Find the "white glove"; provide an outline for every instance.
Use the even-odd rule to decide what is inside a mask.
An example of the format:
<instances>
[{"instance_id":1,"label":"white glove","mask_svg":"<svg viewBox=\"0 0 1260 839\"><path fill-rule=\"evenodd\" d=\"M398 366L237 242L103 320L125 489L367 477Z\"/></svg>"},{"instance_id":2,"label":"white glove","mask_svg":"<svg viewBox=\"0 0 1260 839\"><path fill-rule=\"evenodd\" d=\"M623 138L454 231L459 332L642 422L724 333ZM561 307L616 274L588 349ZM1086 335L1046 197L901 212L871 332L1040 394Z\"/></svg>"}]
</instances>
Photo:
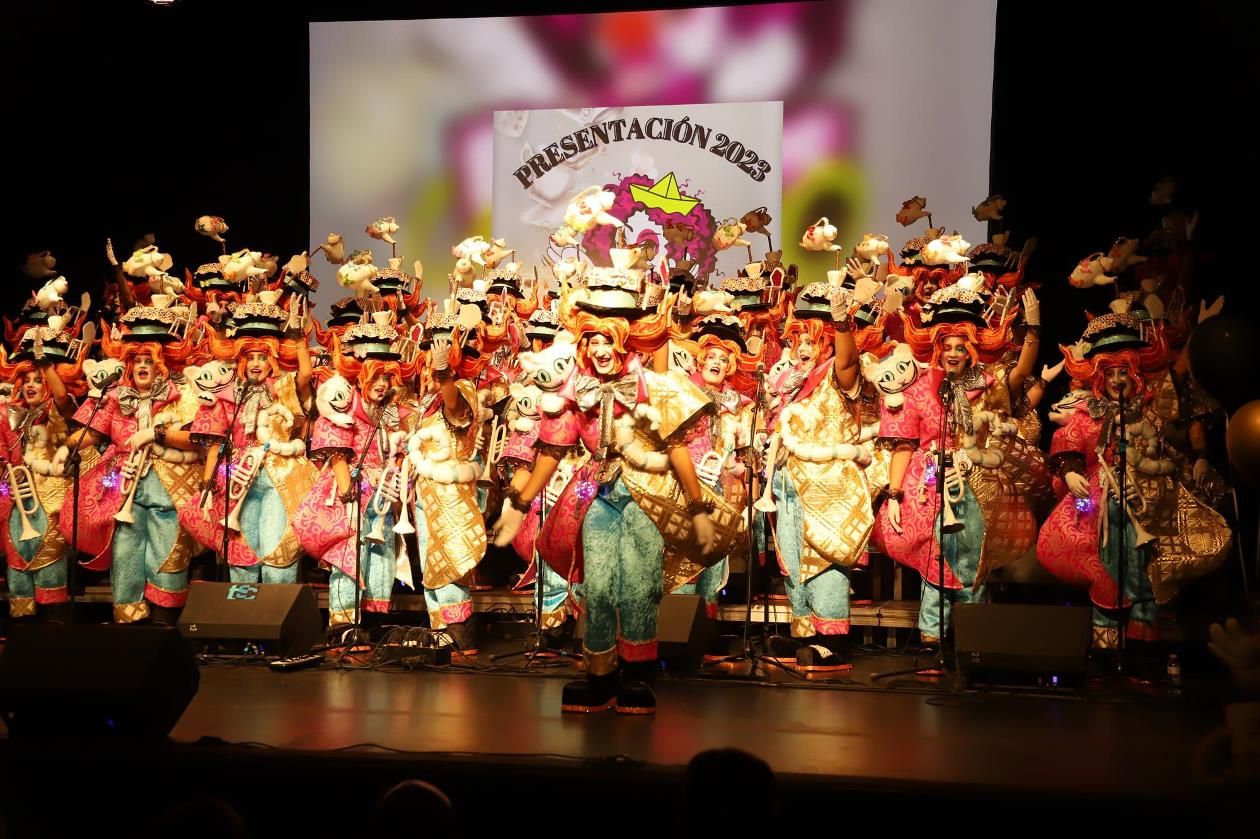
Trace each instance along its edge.
<instances>
[{"instance_id":1,"label":"white glove","mask_svg":"<svg viewBox=\"0 0 1260 839\"><path fill-rule=\"evenodd\" d=\"M1209 474L1209 462L1204 458L1198 458L1195 462L1193 468L1193 479L1197 485L1202 486L1205 482Z\"/></svg>"},{"instance_id":2,"label":"white glove","mask_svg":"<svg viewBox=\"0 0 1260 839\"><path fill-rule=\"evenodd\" d=\"M525 514L512 505L509 500L505 499L494 529L494 544L499 547L504 547L510 544L518 534L524 520Z\"/></svg>"},{"instance_id":3,"label":"white glove","mask_svg":"<svg viewBox=\"0 0 1260 839\"><path fill-rule=\"evenodd\" d=\"M1062 373L1067 359L1063 359L1058 364L1051 366L1043 366L1040 377L1041 380L1047 384L1055 380Z\"/></svg>"},{"instance_id":4,"label":"white glove","mask_svg":"<svg viewBox=\"0 0 1260 839\"><path fill-rule=\"evenodd\" d=\"M900 509L900 504L898 500L893 498L888 498L886 502L889 523L895 532L899 534L902 533Z\"/></svg>"},{"instance_id":5,"label":"white glove","mask_svg":"<svg viewBox=\"0 0 1260 839\"><path fill-rule=\"evenodd\" d=\"M1025 323L1030 326L1040 326L1040 313L1039 302L1032 288L1025 290L1022 296L1022 306Z\"/></svg>"},{"instance_id":6,"label":"white glove","mask_svg":"<svg viewBox=\"0 0 1260 839\"><path fill-rule=\"evenodd\" d=\"M830 298L831 315L834 323L842 323L848 320L851 314L851 296L848 290L840 286L836 286L832 291Z\"/></svg>"},{"instance_id":7,"label":"white glove","mask_svg":"<svg viewBox=\"0 0 1260 839\"><path fill-rule=\"evenodd\" d=\"M702 555L707 555L715 549L715 530L712 522L708 514L703 512L693 515L693 524L697 543L701 550Z\"/></svg>"},{"instance_id":8,"label":"white glove","mask_svg":"<svg viewBox=\"0 0 1260 839\"><path fill-rule=\"evenodd\" d=\"M1073 496L1080 499L1088 498L1089 494L1089 480L1079 473L1075 472L1069 472L1064 476L1064 480Z\"/></svg>"},{"instance_id":9,"label":"white glove","mask_svg":"<svg viewBox=\"0 0 1260 839\"><path fill-rule=\"evenodd\" d=\"M449 366L449 360L451 345L449 339L443 338L435 338L432 342L430 352L430 358L431 366L434 371L447 369Z\"/></svg>"},{"instance_id":10,"label":"white glove","mask_svg":"<svg viewBox=\"0 0 1260 839\"><path fill-rule=\"evenodd\" d=\"M68 460L70 452L68 446L62 445L57 450L52 458L51 465L54 475L60 476L64 474L66 464Z\"/></svg>"},{"instance_id":11,"label":"white glove","mask_svg":"<svg viewBox=\"0 0 1260 839\"><path fill-rule=\"evenodd\" d=\"M153 442L155 438L155 431L151 428L138 430L128 438L127 445L130 449L134 450Z\"/></svg>"}]
</instances>

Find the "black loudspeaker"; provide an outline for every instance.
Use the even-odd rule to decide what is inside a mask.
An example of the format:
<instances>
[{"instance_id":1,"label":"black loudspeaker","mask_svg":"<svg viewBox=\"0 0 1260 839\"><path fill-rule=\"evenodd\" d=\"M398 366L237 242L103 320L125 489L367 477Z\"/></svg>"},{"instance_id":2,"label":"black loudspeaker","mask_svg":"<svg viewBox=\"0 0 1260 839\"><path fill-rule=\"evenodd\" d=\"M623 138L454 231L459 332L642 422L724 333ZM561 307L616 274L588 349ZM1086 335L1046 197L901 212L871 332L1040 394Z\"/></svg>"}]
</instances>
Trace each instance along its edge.
<instances>
[{"instance_id":1,"label":"black loudspeaker","mask_svg":"<svg viewBox=\"0 0 1260 839\"><path fill-rule=\"evenodd\" d=\"M11 736L15 739L78 739L104 737L159 738L168 735L199 689L199 672L189 645L172 626L81 625L77 626L14 625L0 661L0 711L4 714Z\"/></svg>"},{"instance_id":2,"label":"black loudspeaker","mask_svg":"<svg viewBox=\"0 0 1260 839\"><path fill-rule=\"evenodd\" d=\"M987 604L960 604L954 607L954 625L957 668L963 686L979 681L1010 686L1033 686L1045 688L1070 687L1084 680L1088 667L1088 657L1092 639L1091 610L1087 607L991 603Z\"/></svg>"},{"instance_id":3,"label":"black loudspeaker","mask_svg":"<svg viewBox=\"0 0 1260 839\"><path fill-rule=\"evenodd\" d=\"M264 654L286 657L305 653L324 638L323 624L313 592L308 586L295 584L253 584L206 582L193 582L186 603L178 622L179 632L200 646L204 642L240 641L258 643Z\"/></svg>"},{"instance_id":4,"label":"black loudspeaker","mask_svg":"<svg viewBox=\"0 0 1260 839\"><path fill-rule=\"evenodd\" d=\"M659 657L674 669L697 669L714 631L713 623L707 615L703 598L699 595L689 594L673 594L664 596L660 605L658 627Z\"/></svg>"}]
</instances>

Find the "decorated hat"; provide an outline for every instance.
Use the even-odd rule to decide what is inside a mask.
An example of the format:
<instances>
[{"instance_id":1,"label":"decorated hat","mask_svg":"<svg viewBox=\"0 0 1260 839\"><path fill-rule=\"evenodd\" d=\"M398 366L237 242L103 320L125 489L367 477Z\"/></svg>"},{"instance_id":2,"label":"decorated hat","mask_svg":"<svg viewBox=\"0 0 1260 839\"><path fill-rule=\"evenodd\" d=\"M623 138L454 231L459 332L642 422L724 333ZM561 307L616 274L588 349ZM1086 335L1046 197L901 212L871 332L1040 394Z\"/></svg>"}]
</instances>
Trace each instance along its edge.
<instances>
[{"instance_id":1,"label":"decorated hat","mask_svg":"<svg viewBox=\"0 0 1260 839\"><path fill-rule=\"evenodd\" d=\"M282 338L284 334L284 328L289 318L288 313L274 302L279 292L262 292L254 299L238 305L233 309L228 334L233 337L253 336Z\"/></svg>"},{"instance_id":2,"label":"decorated hat","mask_svg":"<svg viewBox=\"0 0 1260 839\"><path fill-rule=\"evenodd\" d=\"M458 312L446 312L436 308L430 310L425 326L424 337L420 343L421 347L427 349L435 337L443 337L449 339L452 335L453 331L459 324Z\"/></svg>"},{"instance_id":3,"label":"decorated hat","mask_svg":"<svg viewBox=\"0 0 1260 839\"><path fill-rule=\"evenodd\" d=\"M74 348L75 340L71 334L59 327L38 325L31 327L24 332L18 349L12 356L12 361L32 360L38 358L56 364L73 362L76 353Z\"/></svg>"},{"instance_id":4,"label":"decorated hat","mask_svg":"<svg viewBox=\"0 0 1260 839\"><path fill-rule=\"evenodd\" d=\"M289 290L297 294L309 296L315 293L319 286L319 282L317 278L308 271L303 270L295 274L286 273L284 279L284 286Z\"/></svg>"},{"instance_id":5,"label":"decorated hat","mask_svg":"<svg viewBox=\"0 0 1260 839\"><path fill-rule=\"evenodd\" d=\"M349 327L344 334L341 341L346 353L360 359L400 360L401 356L399 335L392 324L371 322L355 324Z\"/></svg>"},{"instance_id":6,"label":"decorated hat","mask_svg":"<svg viewBox=\"0 0 1260 839\"><path fill-rule=\"evenodd\" d=\"M719 289L732 295L733 299L733 306L738 310L756 310L768 308L770 304L764 300L769 284L764 276L751 277L745 276L724 278L719 285Z\"/></svg>"},{"instance_id":7,"label":"decorated hat","mask_svg":"<svg viewBox=\"0 0 1260 839\"><path fill-rule=\"evenodd\" d=\"M329 326L344 326L361 322L363 312L361 301L355 296L340 299L330 306Z\"/></svg>"},{"instance_id":8,"label":"decorated hat","mask_svg":"<svg viewBox=\"0 0 1260 839\"><path fill-rule=\"evenodd\" d=\"M197 288L203 291L241 291L243 283L239 281L230 281L225 278L222 273L223 266L217 261L200 265L192 275L192 284Z\"/></svg>"},{"instance_id":9,"label":"decorated hat","mask_svg":"<svg viewBox=\"0 0 1260 839\"><path fill-rule=\"evenodd\" d=\"M733 342L738 345L742 352L747 352L747 346L743 334L741 321L735 315L713 314L700 319L697 323L692 335L693 341L705 335L712 335L717 338Z\"/></svg>"},{"instance_id":10,"label":"decorated hat","mask_svg":"<svg viewBox=\"0 0 1260 839\"><path fill-rule=\"evenodd\" d=\"M1147 346L1147 342L1143 339L1141 325L1137 318L1129 313L1108 313L1092 319L1087 326L1082 336L1082 340L1087 346L1083 356L1089 358L1099 353L1117 352L1128 349L1140 349Z\"/></svg>"},{"instance_id":11,"label":"decorated hat","mask_svg":"<svg viewBox=\"0 0 1260 839\"><path fill-rule=\"evenodd\" d=\"M794 316L799 319L813 318L831 321L832 317L831 313L830 290L828 284L824 282L815 282L806 286L797 297L795 305Z\"/></svg>"},{"instance_id":12,"label":"decorated hat","mask_svg":"<svg viewBox=\"0 0 1260 839\"><path fill-rule=\"evenodd\" d=\"M921 264L920 256L921 252L929 243L934 237L927 235L922 235L908 240L903 246L900 251L901 261L905 264L911 265L916 264Z\"/></svg>"},{"instance_id":13,"label":"decorated hat","mask_svg":"<svg viewBox=\"0 0 1260 839\"><path fill-rule=\"evenodd\" d=\"M557 312L553 309L548 307L539 307L530 316L525 327L525 334L528 339L548 341L553 340L560 330L560 326Z\"/></svg>"},{"instance_id":14,"label":"decorated hat","mask_svg":"<svg viewBox=\"0 0 1260 839\"><path fill-rule=\"evenodd\" d=\"M936 291L921 308L921 319L926 324L932 324L969 322L982 327L987 325L984 315L986 303L983 295L968 283L958 282Z\"/></svg>"},{"instance_id":15,"label":"decorated hat","mask_svg":"<svg viewBox=\"0 0 1260 839\"><path fill-rule=\"evenodd\" d=\"M378 269L372 281L382 295L399 294L407 294L414 285L415 278L398 268L391 267Z\"/></svg>"},{"instance_id":16,"label":"decorated hat","mask_svg":"<svg viewBox=\"0 0 1260 839\"><path fill-rule=\"evenodd\" d=\"M975 245L966 253L972 270L983 271L989 273L1002 273L1008 271L1008 262L1014 252L1008 247L990 242L986 242Z\"/></svg>"},{"instance_id":17,"label":"decorated hat","mask_svg":"<svg viewBox=\"0 0 1260 839\"><path fill-rule=\"evenodd\" d=\"M593 267L586 272L589 299L576 302L577 308L602 317L620 317L633 320L648 314L651 310L640 307L644 288L644 274L642 270L627 268Z\"/></svg>"},{"instance_id":18,"label":"decorated hat","mask_svg":"<svg viewBox=\"0 0 1260 839\"><path fill-rule=\"evenodd\" d=\"M489 282L487 294L491 295L506 294L519 299L524 296L520 289L519 265L515 263L509 263L499 266L486 274L483 279Z\"/></svg>"},{"instance_id":19,"label":"decorated hat","mask_svg":"<svg viewBox=\"0 0 1260 839\"><path fill-rule=\"evenodd\" d=\"M460 288L456 294L456 300L459 305L472 304L476 304L482 311L484 316L489 308L489 298L485 289L480 287Z\"/></svg>"},{"instance_id":20,"label":"decorated hat","mask_svg":"<svg viewBox=\"0 0 1260 839\"><path fill-rule=\"evenodd\" d=\"M149 341L164 342L179 340L178 327L187 317L187 309L153 305L155 306L134 306L123 315L120 322L123 327L122 341L145 342Z\"/></svg>"}]
</instances>

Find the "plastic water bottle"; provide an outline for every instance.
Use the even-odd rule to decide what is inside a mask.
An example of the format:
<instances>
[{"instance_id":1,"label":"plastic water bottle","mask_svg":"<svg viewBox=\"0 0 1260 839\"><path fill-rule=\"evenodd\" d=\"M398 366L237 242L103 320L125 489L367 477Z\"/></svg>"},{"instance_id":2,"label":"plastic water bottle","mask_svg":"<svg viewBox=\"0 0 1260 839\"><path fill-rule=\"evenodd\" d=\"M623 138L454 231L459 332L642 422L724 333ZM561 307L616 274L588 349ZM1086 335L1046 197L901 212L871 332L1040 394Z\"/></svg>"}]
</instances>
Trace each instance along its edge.
<instances>
[{"instance_id":1,"label":"plastic water bottle","mask_svg":"<svg viewBox=\"0 0 1260 839\"><path fill-rule=\"evenodd\" d=\"M1180 695L1182 683L1182 675L1181 666L1177 654L1170 654L1167 665L1167 674L1170 691L1173 695Z\"/></svg>"}]
</instances>

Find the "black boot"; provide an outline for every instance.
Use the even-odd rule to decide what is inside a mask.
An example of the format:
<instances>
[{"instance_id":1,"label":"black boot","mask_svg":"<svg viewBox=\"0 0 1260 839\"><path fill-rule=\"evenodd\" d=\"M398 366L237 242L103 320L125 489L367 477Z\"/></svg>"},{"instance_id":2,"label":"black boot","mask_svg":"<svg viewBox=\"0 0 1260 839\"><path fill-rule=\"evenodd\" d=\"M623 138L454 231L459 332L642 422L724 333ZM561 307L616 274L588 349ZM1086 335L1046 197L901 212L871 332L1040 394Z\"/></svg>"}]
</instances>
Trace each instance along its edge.
<instances>
[{"instance_id":1,"label":"black boot","mask_svg":"<svg viewBox=\"0 0 1260 839\"><path fill-rule=\"evenodd\" d=\"M562 697L562 711L568 713L594 713L606 710L615 706L617 702L620 677L618 671L602 675L588 675L585 679L567 683L564 687Z\"/></svg>"},{"instance_id":2,"label":"black boot","mask_svg":"<svg viewBox=\"0 0 1260 839\"><path fill-rule=\"evenodd\" d=\"M797 653L801 645L800 639L776 635L769 638L765 656L781 664L795 664Z\"/></svg>"},{"instance_id":3,"label":"black boot","mask_svg":"<svg viewBox=\"0 0 1260 839\"><path fill-rule=\"evenodd\" d=\"M640 715L650 715L655 713L656 699L652 688L657 670L657 661L622 663L620 688L617 693L616 702L616 709L619 714Z\"/></svg>"},{"instance_id":4,"label":"black boot","mask_svg":"<svg viewBox=\"0 0 1260 839\"><path fill-rule=\"evenodd\" d=\"M444 631L450 638L455 649L452 654L466 658L474 657L478 654L477 633L471 617L468 621L449 624Z\"/></svg>"},{"instance_id":5,"label":"black boot","mask_svg":"<svg viewBox=\"0 0 1260 839\"><path fill-rule=\"evenodd\" d=\"M808 645L802 646L796 653L796 669L810 673L837 672L850 669L852 665L848 663L849 649L847 636L842 635L834 636L815 636Z\"/></svg>"},{"instance_id":6,"label":"black boot","mask_svg":"<svg viewBox=\"0 0 1260 839\"><path fill-rule=\"evenodd\" d=\"M181 610L179 608L165 607L150 604L150 619L153 625L159 625L174 626L176 623Z\"/></svg>"}]
</instances>

